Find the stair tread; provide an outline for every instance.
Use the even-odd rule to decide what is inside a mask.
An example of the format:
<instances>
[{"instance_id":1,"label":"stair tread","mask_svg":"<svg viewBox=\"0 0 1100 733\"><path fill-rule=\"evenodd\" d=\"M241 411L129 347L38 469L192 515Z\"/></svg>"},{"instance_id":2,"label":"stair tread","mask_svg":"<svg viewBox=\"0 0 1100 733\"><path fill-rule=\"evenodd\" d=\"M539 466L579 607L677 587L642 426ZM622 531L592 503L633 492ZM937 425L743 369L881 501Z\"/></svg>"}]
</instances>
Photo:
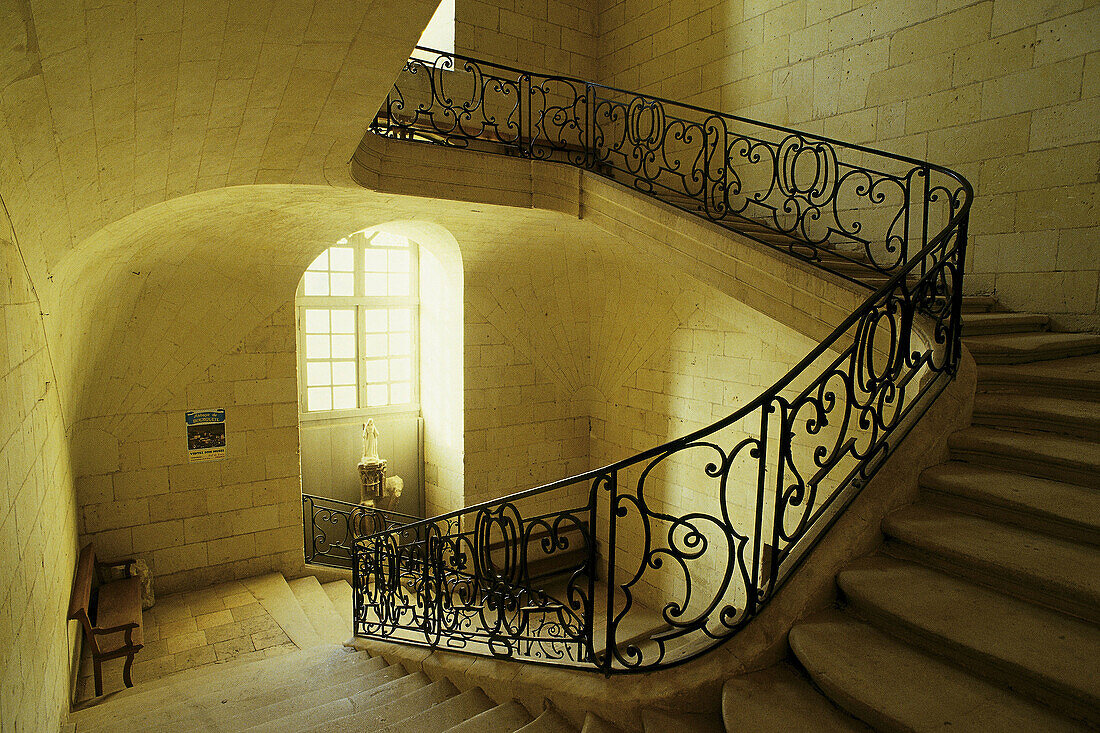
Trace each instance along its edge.
<instances>
[{"instance_id":1,"label":"stair tread","mask_svg":"<svg viewBox=\"0 0 1100 733\"><path fill-rule=\"evenodd\" d=\"M281 573L271 573L246 579L241 581L279 625L293 643L301 649L322 645L324 642L316 632L284 577Z\"/></svg>"},{"instance_id":2,"label":"stair tread","mask_svg":"<svg viewBox=\"0 0 1100 733\"><path fill-rule=\"evenodd\" d=\"M676 712L652 709L643 709L641 713L644 733L665 733L669 731L691 731L691 733L724 733L725 729L720 716L715 714L687 712Z\"/></svg>"},{"instance_id":3,"label":"stair tread","mask_svg":"<svg viewBox=\"0 0 1100 733\"><path fill-rule=\"evenodd\" d=\"M819 686L841 706L876 729L887 730L942 730L948 728L959 730L1084 730L1082 726L974 676L916 650L845 614L827 610L794 627L789 636L792 650Z\"/></svg>"},{"instance_id":4,"label":"stair tread","mask_svg":"<svg viewBox=\"0 0 1100 733\"><path fill-rule=\"evenodd\" d=\"M1064 469L1082 477L1081 481L1072 480L1083 485L1094 485L1100 478L1100 446L1095 442L1049 433L1018 432L987 427L975 426L955 433L949 438L948 445L953 457L979 457L985 454L1009 458L1013 469L1033 475L1046 475L1044 468L1054 467Z\"/></svg>"},{"instance_id":5,"label":"stair tread","mask_svg":"<svg viewBox=\"0 0 1100 733\"><path fill-rule=\"evenodd\" d=\"M1096 354L1055 360L1018 364L987 364L978 366L978 386L980 390L992 384L1008 384L1017 383L1029 390L1034 390L1036 386L1041 385L1074 390L1093 394L1096 398L1100 398L1100 354Z\"/></svg>"},{"instance_id":6,"label":"stair tread","mask_svg":"<svg viewBox=\"0 0 1100 733\"><path fill-rule=\"evenodd\" d=\"M571 723L555 710L551 708L544 711L532 721L518 730L516 733L577 733L577 729Z\"/></svg>"},{"instance_id":7,"label":"stair tread","mask_svg":"<svg viewBox=\"0 0 1100 733\"><path fill-rule=\"evenodd\" d=\"M838 573L837 584L861 615L870 609L889 619L891 630L898 624L919 632L942 654L946 648L951 659L964 660L964 666L984 670L995 666L1012 679L1022 678L1043 689L1087 702L1095 711L1100 703L1100 628L1076 619L984 588L920 565L884 556L871 556L857 560Z\"/></svg>"},{"instance_id":8,"label":"stair tread","mask_svg":"<svg viewBox=\"0 0 1100 733\"><path fill-rule=\"evenodd\" d=\"M920 477L921 487L949 493L976 500L983 505L1000 505L1023 513L1083 527L1100 532L1100 493L1086 487L958 461L951 461L925 470Z\"/></svg>"},{"instance_id":9,"label":"stair tread","mask_svg":"<svg viewBox=\"0 0 1100 733\"><path fill-rule=\"evenodd\" d=\"M1024 312L995 311L966 314L965 322L979 323L983 325L1004 324L1035 323L1044 324L1049 323L1049 316L1045 314Z\"/></svg>"},{"instance_id":10,"label":"stair tread","mask_svg":"<svg viewBox=\"0 0 1100 733\"><path fill-rule=\"evenodd\" d=\"M263 705L237 705L231 710L220 710L213 708L211 712L217 713L219 726L210 730L224 729L227 725L230 729L250 727L262 722L273 721L300 710L309 709L340 699L348 699L364 691L376 689L405 676L405 670L399 666L387 666L369 673L364 672L331 684L329 677L322 677L312 683L302 684L293 690L287 690L281 699L263 701ZM200 729L179 727L173 729L181 732Z\"/></svg>"},{"instance_id":11,"label":"stair tread","mask_svg":"<svg viewBox=\"0 0 1100 733\"><path fill-rule=\"evenodd\" d=\"M422 673L414 673L400 679L404 684L399 691L405 694L385 696L383 687L374 695L366 694L356 695L348 700L350 707L342 706L331 712L326 712L323 708L301 711L278 721L271 727L277 730L308 731L312 733L335 733L339 731L381 729L412 717L457 694L456 688L446 678L432 682Z\"/></svg>"},{"instance_id":12,"label":"stair tread","mask_svg":"<svg viewBox=\"0 0 1100 733\"><path fill-rule=\"evenodd\" d=\"M1100 551L1080 544L946 510L919 502L887 515L883 522L883 530L887 535L907 544L955 561L962 561L976 570L991 571L1017 582L1027 582L1059 597L1071 598L1094 609L1100 608Z\"/></svg>"},{"instance_id":13,"label":"stair tread","mask_svg":"<svg viewBox=\"0 0 1100 733\"><path fill-rule=\"evenodd\" d=\"M354 665L371 658L341 647L330 646L313 648L268 659L207 665L164 677L145 685L134 687L112 696L108 704L100 704L70 713L70 719L78 722L78 729L83 730L101 721L153 712L162 716L166 711L197 703L206 696L224 695L228 689L238 699L270 690L272 685L287 684L348 665Z\"/></svg>"},{"instance_id":14,"label":"stair tread","mask_svg":"<svg viewBox=\"0 0 1100 733\"><path fill-rule=\"evenodd\" d=\"M532 721L531 716L521 704L515 701L510 701L495 706L466 720L459 724L447 729L447 733L483 733L488 730L497 733L513 733Z\"/></svg>"},{"instance_id":15,"label":"stair tread","mask_svg":"<svg viewBox=\"0 0 1100 733\"><path fill-rule=\"evenodd\" d=\"M580 733L623 733L621 728L612 724L590 711L586 713Z\"/></svg>"},{"instance_id":16,"label":"stair tread","mask_svg":"<svg viewBox=\"0 0 1100 733\"><path fill-rule=\"evenodd\" d=\"M724 726L727 731L751 730L810 730L827 732L840 731L866 731L866 726L839 709L827 698L818 692L811 683L784 662L760 671L733 677L725 682L722 689L722 706Z\"/></svg>"},{"instance_id":17,"label":"stair tread","mask_svg":"<svg viewBox=\"0 0 1100 733\"><path fill-rule=\"evenodd\" d=\"M977 361L992 360L1007 358L1022 360L1030 359L1039 360L1064 356L1082 355L1100 351L1100 336L1093 334L1042 332L968 336L963 341Z\"/></svg>"},{"instance_id":18,"label":"stair tread","mask_svg":"<svg viewBox=\"0 0 1100 733\"><path fill-rule=\"evenodd\" d=\"M995 296L977 295L964 295L962 301L964 313L989 312L987 311L995 310L998 304Z\"/></svg>"},{"instance_id":19,"label":"stair tread","mask_svg":"<svg viewBox=\"0 0 1100 733\"><path fill-rule=\"evenodd\" d=\"M414 715L395 722L381 729L378 733L407 733L407 731L416 731L420 733L441 733L493 707L495 705L481 689L475 687L444 700Z\"/></svg>"},{"instance_id":20,"label":"stair tread","mask_svg":"<svg viewBox=\"0 0 1100 733\"><path fill-rule=\"evenodd\" d=\"M343 620L337 612L328 596L315 576L307 575L288 582L300 605L319 637L330 643L341 644L350 636L350 629L344 628Z\"/></svg>"},{"instance_id":21,"label":"stair tread","mask_svg":"<svg viewBox=\"0 0 1100 733\"><path fill-rule=\"evenodd\" d=\"M322 588L330 600L339 617L343 620L350 633L353 628L352 620L353 608L353 591L349 583L345 579L323 584Z\"/></svg>"},{"instance_id":22,"label":"stair tread","mask_svg":"<svg viewBox=\"0 0 1100 733\"><path fill-rule=\"evenodd\" d=\"M978 393L975 397L975 413L984 415L993 414L1008 414L1024 416L1047 417L1059 420L1070 420L1100 425L1100 403L1034 394L1012 394Z\"/></svg>"}]
</instances>

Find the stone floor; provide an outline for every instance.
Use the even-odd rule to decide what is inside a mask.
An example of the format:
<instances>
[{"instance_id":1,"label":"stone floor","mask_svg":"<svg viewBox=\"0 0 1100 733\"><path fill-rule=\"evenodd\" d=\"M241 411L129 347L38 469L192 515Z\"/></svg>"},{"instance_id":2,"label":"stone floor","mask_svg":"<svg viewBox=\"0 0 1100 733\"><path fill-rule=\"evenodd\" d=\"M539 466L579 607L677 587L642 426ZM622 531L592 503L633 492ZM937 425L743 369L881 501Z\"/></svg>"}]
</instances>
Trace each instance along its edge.
<instances>
[{"instance_id":1,"label":"stone floor","mask_svg":"<svg viewBox=\"0 0 1100 733\"><path fill-rule=\"evenodd\" d=\"M132 672L135 685L186 669L237 659L259 659L296 651L297 647L254 595L241 583L235 581L196 591L158 597L154 607L143 612L144 647L136 656ZM75 699L80 703L94 698L93 668L89 650L85 644ZM103 663L103 689L107 693L123 689L122 670L124 660L118 659Z\"/></svg>"}]
</instances>

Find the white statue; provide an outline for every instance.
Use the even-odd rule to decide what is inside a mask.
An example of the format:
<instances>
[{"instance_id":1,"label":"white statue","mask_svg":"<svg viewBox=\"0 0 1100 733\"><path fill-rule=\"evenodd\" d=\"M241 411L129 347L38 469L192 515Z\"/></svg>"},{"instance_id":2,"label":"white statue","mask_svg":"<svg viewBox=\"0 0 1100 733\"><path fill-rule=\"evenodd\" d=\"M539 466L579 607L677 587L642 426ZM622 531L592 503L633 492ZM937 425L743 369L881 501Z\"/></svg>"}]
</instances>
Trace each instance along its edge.
<instances>
[{"instance_id":1,"label":"white statue","mask_svg":"<svg viewBox=\"0 0 1100 733\"><path fill-rule=\"evenodd\" d=\"M378 443L379 433L374 423L373 419L368 419L363 428L363 456L361 462L365 464L380 462L378 451Z\"/></svg>"}]
</instances>

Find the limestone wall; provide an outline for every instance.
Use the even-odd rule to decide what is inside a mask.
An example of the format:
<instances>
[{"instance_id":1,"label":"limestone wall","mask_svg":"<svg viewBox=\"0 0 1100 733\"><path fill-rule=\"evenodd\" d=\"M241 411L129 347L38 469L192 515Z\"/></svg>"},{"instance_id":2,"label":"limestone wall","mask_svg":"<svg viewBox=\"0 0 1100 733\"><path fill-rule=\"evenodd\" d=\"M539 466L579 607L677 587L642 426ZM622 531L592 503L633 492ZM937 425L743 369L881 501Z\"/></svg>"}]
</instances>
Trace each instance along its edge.
<instances>
[{"instance_id":1,"label":"limestone wall","mask_svg":"<svg viewBox=\"0 0 1100 733\"><path fill-rule=\"evenodd\" d=\"M1100 8L1080 0L1040 3L1023 0L986 0L982 2L888 1L727 0L634 2L621 0L600 7L598 72L602 82L930 160L961 171L978 192L971 220L967 290L994 293L1009 309L1051 312L1065 326L1100 329L1097 297L1100 266L1100 190L1097 161L1100 146Z\"/></svg>"},{"instance_id":2,"label":"limestone wall","mask_svg":"<svg viewBox=\"0 0 1100 733\"><path fill-rule=\"evenodd\" d=\"M572 76L587 80L594 78L596 69L596 4L581 0L456 0L456 51L482 59L537 72Z\"/></svg>"},{"instance_id":3,"label":"limestone wall","mask_svg":"<svg viewBox=\"0 0 1100 733\"><path fill-rule=\"evenodd\" d=\"M129 425L118 442L118 463L109 470L78 477L81 534L105 557L138 556L149 562L158 594L246 577L272 570L294 573L302 564L301 496L294 319L292 299L227 354L217 356L203 374L155 412L128 414L122 420ZM185 411L225 408L227 448L225 460L192 463L188 460Z\"/></svg>"},{"instance_id":4,"label":"limestone wall","mask_svg":"<svg viewBox=\"0 0 1100 733\"><path fill-rule=\"evenodd\" d=\"M9 220L0 207L0 548L0 696L0 728L5 730L56 731L68 710L69 661L73 656L78 624L66 620L77 549L76 512L67 438L51 357L45 340L40 301L31 286Z\"/></svg>"}]
</instances>

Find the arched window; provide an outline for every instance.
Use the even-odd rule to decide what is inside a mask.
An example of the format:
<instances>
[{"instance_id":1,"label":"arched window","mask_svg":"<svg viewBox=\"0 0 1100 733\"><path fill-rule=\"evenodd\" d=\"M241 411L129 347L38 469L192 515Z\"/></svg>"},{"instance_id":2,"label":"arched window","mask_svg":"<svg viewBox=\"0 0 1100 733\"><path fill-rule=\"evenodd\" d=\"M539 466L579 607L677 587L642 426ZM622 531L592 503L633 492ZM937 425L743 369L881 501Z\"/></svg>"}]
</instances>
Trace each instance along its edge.
<instances>
[{"instance_id":1,"label":"arched window","mask_svg":"<svg viewBox=\"0 0 1100 733\"><path fill-rule=\"evenodd\" d=\"M296 299L299 334L299 404L301 419L347 417L358 415L419 411L418 326L418 262L416 245L403 236L364 230L340 240L316 258L303 275Z\"/></svg>"}]
</instances>

